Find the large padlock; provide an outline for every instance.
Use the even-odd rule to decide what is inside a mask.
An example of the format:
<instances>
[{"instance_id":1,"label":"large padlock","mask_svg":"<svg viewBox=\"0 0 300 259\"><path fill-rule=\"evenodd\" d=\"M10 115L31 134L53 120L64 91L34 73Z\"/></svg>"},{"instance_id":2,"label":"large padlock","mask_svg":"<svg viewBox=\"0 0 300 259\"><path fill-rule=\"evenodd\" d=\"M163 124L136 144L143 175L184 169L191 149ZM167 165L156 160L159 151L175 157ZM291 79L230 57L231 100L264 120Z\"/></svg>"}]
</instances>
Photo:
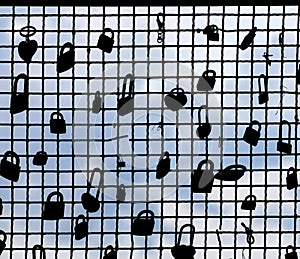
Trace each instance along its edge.
<instances>
[{"instance_id":1,"label":"large padlock","mask_svg":"<svg viewBox=\"0 0 300 259\"><path fill-rule=\"evenodd\" d=\"M97 91L95 94L95 96L93 102L92 111L94 114L98 114L100 112L101 108L102 101L100 95L100 91Z\"/></svg>"},{"instance_id":2,"label":"large padlock","mask_svg":"<svg viewBox=\"0 0 300 259\"><path fill-rule=\"evenodd\" d=\"M258 79L259 90L259 94L258 98L259 104L261 104L265 103L269 101L268 90L268 78L263 74L261 74ZM261 80L262 79L263 79L264 85L264 91L262 91Z\"/></svg>"},{"instance_id":3,"label":"large padlock","mask_svg":"<svg viewBox=\"0 0 300 259\"><path fill-rule=\"evenodd\" d=\"M203 31L203 34L206 34L208 39L208 40L213 41L219 41L219 37L218 28L216 25L208 25L208 27L207 25Z\"/></svg>"},{"instance_id":4,"label":"large padlock","mask_svg":"<svg viewBox=\"0 0 300 259\"><path fill-rule=\"evenodd\" d=\"M42 218L45 220L58 220L63 218L64 216L64 212L65 208L64 201L62 193L58 192L53 192L48 195L47 200L44 205L43 207ZM51 201L51 199L53 196L57 196L57 201Z\"/></svg>"},{"instance_id":5,"label":"large padlock","mask_svg":"<svg viewBox=\"0 0 300 259\"><path fill-rule=\"evenodd\" d=\"M50 132L54 134L65 134L66 132L66 124L63 115L59 112L54 112L51 114L50 121ZM56 118L53 117L56 115Z\"/></svg>"},{"instance_id":6,"label":"large padlock","mask_svg":"<svg viewBox=\"0 0 300 259\"><path fill-rule=\"evenodd\" d=\"M298 259L297 253L295 248L291 245L290 245L286 247L286 250L285 259ZM289 249L293 250L291 251L293 252L289 252Z\"/></svg>"},{"instance_id":7,"label":"large padlock","mask_svg":"<svg viewBox=\"0 0 300 259\"><path fill-rule=\"evenodd\" d=\"M170 162L169 152L167 151L166 150L160 158L158 163L156 167L156 179L160 179L166 176L170 171Z\"/></svg>"},{"instance_id":8,"label":"large padlock","mask_svg":"<svg viewBox=\"0 0 300 259\"><path fill-rule=\"evenodd\" d=\"M287 184L287 189L290 190L298 187L297 170L295 168L291 167L290 167L287 172L286 182ZM291 172L292 170L292 174Z\"/></svg>"},{"instance_id":9,"label":"large padlock","mask_svg":"<svg viewBox=\"0 0 300 259\"><path fill-rule=\"evenodd\" d=\"M44 151L38 151L35 155L33 159L33 165L42 166L46 165L48 158L48 156L46 152Z\"/></svg>"},{"instance_id":10,"label":"large padlock","mask_svg":"<svg viewBox=\"0 0 300 259\"><path fill-rule=\"evenodd\" d=\"M300 84L300 65L299 63L298 69L296 73L296 84Z\"/></svg>"},{"instance_id":11,"label":"large padlock","mask_svg":"<svg viewBox=\"0 0 300 259\"><path fill-rule=\"evenodd\" d=\"M199 108L198 113L198 121L199 125L196 131L197 135L200 139L205 139L210 134L211 130L211 126L209 122L208 114L208 110L206 105L203 105ZM201 111L204 110L206 111L205 119L206 117L205 122L202 122L201 119Z\"/></svg>"},{"instance_id":12,"label":"large padlock","mask_svg":"<svg viewBox=\"0 0 300 259\"><path fill-rule=\"evenodd\" d=\"M74 229L75 231L75 238L76 240L80 240L84 238L88 235L88 222L86 220L84 215L82 214L80 214L76 219L76 224ZM79 221L79 220L81 220L80 224Z\"/></svg>"},{"instance_id":13,"label":"large padlock","mask_svg":"<svg viewBox=\"0 0 300 259\"><path fill-rule=\"evenodd\" d=\"M112 247L114 246L110 245L106 247L104 252L104 256L103 259L117 259L117 251Z\"/></svg>"},{"instance_id":14,"label":"large padlock","mask_svg":"<svg viewBox=\"0 0 300 259\"><path fill-rule=\"evenodd\" d=\"M243 210L255 210L256 206L256 196L254 195L248 195L248 197L247 195L242 203L241 208Z\"/></svg>"},{"instance_id":15,"label":"large padlock","mask_svg":"<svg viewBox=\"0 0 300 259\"><path fill-rule=\"evenodd\" d=\"M99 198L100 192L100 188L103 186L104 182L102 174L100 172L102 171L98 168L94 168L91 174L91 177L88 178L87 186L87 192L82 194L81 199L82 204L85 210L87 210L87 212L93 213L99 210L100 206ZM91 195L90 191L94 176L96 172L100 173L100 180L97 191L96 196Z\"/></svg>"},{"instance_id":16,"label":"large padlock","mask_svg":"<svg viewBox=\"0 0 300 259\"><path fill-rule=\"evenodd\" d=\"M134 107L134 79L132 74L127 74L124 79L123 83L122 96L118 101L117 105L118 113L119 115L123 116L133 111ZM127 82L129 79L129 95L125 96Z\"/></svg>"},{"instance_id":17,"label":"large padlock","mask_svg":"<svg viewBox=\"0 0 300 259\"><path fill-rule=\"evenodd\" d=\"M46 259L46 252L44 248L40 245L37 244L36 246L35 244L32 250L33 259L38 259L36 258L42 259ZM37 252L39 251L39 255L40 254L38 258L37 256Z\"/></svg>"},{"instance_id":18,"label":"large padlock","mask_svg":"<svg viewBox=\"0 0 300 259\"><path fill-rule=\"evenodd\" d=\"M154 219L154 215L153 211L149 210L144 210L140 212L134 220L131 226L131 229L132 235L143 236L147 236L152 235L155 222ZM144 214L146 214L145 216L141 216Z\"/></svg>"},{"instance_id":19,"label":"large padlock","mask_svg":"<svg viewBox=\"0 0 300 259\"><path fill-rule=\"evenodd\" d=\"M105 28L103 31L103 32L99 37L97 45L97 47L105 52L110 53L112 52L112 50L114 42L114 33L112 29L110 28ZM107 32L110 32L111 34L111 36L110 37L104 34Z\"/></svg>"},{"instance_id":20,"label":"large padlock","mask_svg":"<svg viewBox=\"0 0 300 259\"><path fill-rule=\"evenodd\" d=\"M75 62L75 49L72 43L68 42L61 47L59 55L57 61L57 65L56 69L58 73L64 72L68 70L74 66ZM69 48L69 50L65 52L66 48Z\"/></svg>"},{"instance_id":21,"label":"large padlock","mask_svg":"<svg viewBox=\"0 0 300 259\"><path fill-rule=\"evenodd\" d=\"M28 109L28 97L29 99L28 91L28 87L29 81L28 76L22 73L18 75L15 80L12 88L12 92L10 102L10 112L11 114L15 114L19 113ZM17 90L18 83L20 79L23 79L24 81L23 92L19 92L19 94Z\"/></svg>"},{"instance_id":22,"label":"large padlock","mask_svg":"<svg viewBox=\"0 0 300 259\"><path fill-rule=\"evenodd\" d=\"M20 42L18 48L19 55L26 63L30 63L33 56L36 53L38 45L36 41L34 40L30 40L29 36L30 37L33 36L36 32L36 28L32 26L26 26L22 28L21 27L20 34L23 37L25 37L25 41Z\"/></svg>"},{"instance_id":23,"label":"large padlock","mask_svg":"<svg viewBox=\"0 0 300 259\"><path fill-rule=\"evenodd\" d=\"M173 111L176 111L182 108L187 103L187 99L184 89L178 87L171 90L170 93L165 96L164 101L167 107Z\"/></svg>"},{"instance_id":24,"label":"large padlock","mask_svg":"<svg viewBox=\"0 0 300 259\"><path fill-rule=\"evenodd\" d=\"M194 249L193 244L195 229L194 225L190 224L184 224L180 229L178 241L176 242L174 247L171 250L172 256L176 259L193 259L196 252L195 247ZM182 245L181 243L181 239L183 232L184 229L188 227L190 227L190 244L188 245Z\"/></svg>"},{"instance_id":25,"label":"large padlock","mask_svg":"<svg viewBox=\"0 0 300 259\"><path fill-rule=\"evenodd\" d=\"M3 202L1 197L0 200L0 217L3 213Z\"/></svg>"},{"instance_id":26,"label":"large padlock","mask_svg":"<svg viewBox=\"0 0 300 259\"><path fill-rule=\"evenodd\" d=\"M1 255L6 246L6 242L7 238L6 233L2 230L0 230L0 236L4 236L2 237L4 238L0 239L0 255Z\"/></svg>"},{"instance_id":27,"label":"large padlock","mask_svg":"<svg viewBox=\"0 0 300 259\"><path fill-rule=\"evenodd\" d=\"M214 180L214 175L213 171L214 169L214 165L212 161L207 159L208 160L202 160L198 165L197 170L194 170L191 177L191 184L192 192L195 193L211 193L212 188ZM205 163L207 168L209 164L209 168L203 169L202 168Z\"/></svg>"},{"instance_id":28,"label":"large padlock","mask_svg":"<svg viewBox=\"0 0 300 259\"><path fill-rule=\"evenodd\" d=\"M243 140L247 143L253 146L256 146L258 142L260 135L261 129L261 125L257 120L253 120L250 124L246 129L244 133ZM253 126L256 125L258 126L258 128L257 130L253 129Z\"/></svg>"},{"instance_id":29,"label":"large padlock","mask_svg":"<svg viewBox=\"0 0 300 259\"><path fill-rule=\"evenodd\" d=\"M213 90L215 85L216 79L216 72L213 70L206 70L208 71L204 71L202 75L202 78L200 78L197 84L197 90L202 91L209 91Z\"/></svg>"},{"instance_id":30,"label":"large padlock","mask_svg":"<svg viewBox=\"0 0 300 259\"><path fill-rule=\"evenodd\" d=\"M214 177L216 179L224 181L236 181L240 179L244 174L247 169L244 165L238 164L234 164L229 166L228 166L224 169L219 171Z\"/></svg>"},{"instance_id":31,"label":"large padlock","mask_svg":"<svg viewBox=\"0 0 300 259\"><path fill-rule=\"evenodd\" d=\"M3 159L1 161L0 171L0 175L8 180L15 182L16 182L19 180L20 170L20 161L19 157L15 152L11 151L7 151L4 155ZM12 157L11 158L11 161L8 161L8 156ZM13 161L14 157L15 159L15 164Z\"/></svg>"},{"instance_id":32,"label":"large padlock","mask_svg":"<svg viewBox=\"0 0 300 259\"><path fill-rule=\"evenodd\" d=\"M126 193L125 187L124 184L121 184L117 189L116 199L119 201L123 201L121 202L125 201Z\"/></svg>"},{"instance_id":33,"label":"large padlock","mask_svg":"<svg viewBox=\"0 0 300 259\"><path fill-rule=\"evenodd\" d=\"M279 139L277 143L277 151L286 153L287 154L291 154L292 147L291 142L291 127L289 122L285 120L284 120L280 123L279 130ZM288 142L283 142L282 133L282 128L285 123L288 127Z\"/></svg>"}]
</instances>

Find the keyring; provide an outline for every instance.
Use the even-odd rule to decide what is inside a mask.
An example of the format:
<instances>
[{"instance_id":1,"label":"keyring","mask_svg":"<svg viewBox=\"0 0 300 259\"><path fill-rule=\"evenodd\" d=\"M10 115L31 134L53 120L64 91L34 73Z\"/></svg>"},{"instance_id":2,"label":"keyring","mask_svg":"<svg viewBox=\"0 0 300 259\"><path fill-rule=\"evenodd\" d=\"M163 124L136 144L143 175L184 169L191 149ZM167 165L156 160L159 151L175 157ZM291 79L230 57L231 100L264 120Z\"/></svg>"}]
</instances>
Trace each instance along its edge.
<instances>
[{"instance_id":1,"label":"keyring","mask_svg":"<svg viewBox=\"0 0 300 259\"><path fill-rule=\"evenodd\" d=\"M36 35L36 28L32 26L26 26L22 28L21 27L20 34L21 36L27 38L28 38L34 35L35 33ZM25 34L25 30L27 29L27 34Z\"/></svg>"}]
</instances>

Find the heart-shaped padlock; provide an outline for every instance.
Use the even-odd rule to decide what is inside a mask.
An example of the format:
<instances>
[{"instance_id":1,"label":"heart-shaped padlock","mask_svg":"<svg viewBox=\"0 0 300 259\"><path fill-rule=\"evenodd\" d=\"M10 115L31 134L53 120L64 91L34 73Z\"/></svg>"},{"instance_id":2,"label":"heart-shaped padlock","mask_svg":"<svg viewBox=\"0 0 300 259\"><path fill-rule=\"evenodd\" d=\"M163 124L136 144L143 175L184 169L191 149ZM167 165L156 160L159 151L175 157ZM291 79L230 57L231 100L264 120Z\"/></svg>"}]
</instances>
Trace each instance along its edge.
<instances>
[{"instance_id":1,"label":"heart-shaped padlock","mask_svg":"<svg viewBox=\"0 0 300 259\"><path fill-rule=\"evenodd\" d=\"M20 35L23 37L25 37L25 41L20 42L19 46L18 47L19 56L27 63L30 63L34 54L36 53L38 45L36 41L34 40L30 40L29 37L34 35L36 32L36 28L32 26L24 26L20 31Z\"/></svg>"}]
</instances>

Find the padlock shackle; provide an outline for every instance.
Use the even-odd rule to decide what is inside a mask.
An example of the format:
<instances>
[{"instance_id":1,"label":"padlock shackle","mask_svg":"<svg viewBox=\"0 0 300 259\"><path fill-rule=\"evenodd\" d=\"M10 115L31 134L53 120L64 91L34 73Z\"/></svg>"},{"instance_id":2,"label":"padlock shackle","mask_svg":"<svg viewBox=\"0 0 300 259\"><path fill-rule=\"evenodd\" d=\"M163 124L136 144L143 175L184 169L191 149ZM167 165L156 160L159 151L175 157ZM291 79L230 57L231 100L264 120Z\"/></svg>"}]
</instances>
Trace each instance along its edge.
<instances>
[{"instance_id":1,"label":"padlock shackle","mask_svg":"<svg viewBox=\"0 0 300 259\"><path fill-rule=\"evenodd\" d=\"M180 87L175 87L177 88L173 88L170 92L170 93L174 93L176 91L177 92L181 91L179 92L185 93L184 89Z\"/></svg>"},{"instance_id":2,"label":"padlock shackle","mask_svg":"<svg viewBox=\"0 0 300 259\"><path fill-rule=\"evenodd\" d=\"M27 75L23 73L19 74L15 79L14 84L13 82L12 93L13 95L17 94L17 90L18 82L20 79L24 79L24 88L23 93L29 94L28 93L28 91L29 79Z\"/></svg>"},{"instance_id":3,"label":"padlock shackle","mask_svg":"<svg viewBox=\"0 0 300 259\"><path fill-rule=\"evenodd\" d=\"M152 211L148 209L149 210L145 209L147 210L142 210L142 211L138 213L137 217L138 219L142 217L141 216L144 214L148 214L146 215L150 214L151 216L150 220L151 219L154 219L155 216L153 211Z\"/></svg>"},{"instance_id":4,"label":"padlock shackle","mask_svg":"<svg viewBox=\"0 0 300 259\"><path fill-rule=\"evenodd\" d=\"M125 186L126 185L122 184L120 186L119 184L119 189L124 190L125 190Z\"/></svg>"},{"instance_id":5,"label":"padlock shackle","mask_svg":"<svg viewBox=\"0 0 300 259\"><path fill-rule=\"evenodd\" d=\"M2 243L3 241L5 243L7 239L7 237L6 233L2 230L0 230L0 235L4 236L3 237Z\"/></svg>"},{"instance_id":6,"label":"padlock shackle","mask_svg":"<svg viewBox=\"0 0 300 259\"><path fill-rule=\"evenodd\" d=\"M163 31L164 29L164 16L162 12L159 12L157 15L156 19L159 30L159 31Z\"/></svg>"},{"instance_id":7,"label":"padlock shackle","mask_svg":"<svg viewBox=\"0 0 300 259\"><path fill-rule=\"evenodd\" d=\"M105 36L105 32L110 32L111 33L111 37L109 38L114 39L114 31L110 28L105 28L103 29L103 33Z\"/></svg>"},{"instance_id":8,"label":"padlock shackle","mask_svg":"<svg viewBox=\"0 0 300 259\"><path fill-rule=\"evenodd\" d=\"M279 139L282 139L282 128L285 123L288 127L288 143L292 142L291 141L291 127L290 123L286 120L284 120L280 123L279 128Z\"/></svg>"},{"instance_id":9,"label":"padlock shackle","mask_svg":"<svg viewBox=\"0 0 300 259\"><path fill-rule=\"evenodd\" d=\"M54 119L54 115L57 115L57 118L59 118L63 120L64 118L62 113L58 112L53 112L50 117L50 119Z\"/></svg>"},{"instance_id":10,"label":"padlock shackle","mask_svg":"<svg viewBox=\"0 0 300 259\"><path fill-rule=\"evenodd\" d=\"M87 192L89 193L93 182L94 176L96 172L100 173L100 177L97 189L96 198L98 199L100 194L100 190L103 186L104 185L104 181L103 174L100 168L94 168L91 173L91 175L88 179L88 190Z\"/></svg>"},{"instance_id":11,"label":"padlock shackle","mask_svg":"<svg viewBox=\"0 0 300 259\"><path fill-rule=\"evenodd\" d=\"M161 156L159 160L161 160L165 158L163 157L169 158L169 152L167 151L165 151Z\"/></svg>"},{"instance_id":12,"label":"padlock shackle","mask_svg":"<svg viewBox=\"0 0 300 259\"><path fill-rule=\"evenodd\" d=\"M21 28L19 33L20 33L21 36L27 38L25 39L30 39L28 38L36 34L36 28L33 26L25 26ZM27 31L26 35L25 32L25 31Z\"/></svg>"},{"instance_id":13,"label":"padlock shackle","mask_svg":"<svg viewBox=\"0 0 300 259\"><path fill-rule=\"evenodd\" d=\"M134 86L134 78L132 74L128 73L125 77L123 81L122 97L123 98L125 98L126 87L128 79L130 80L129 85L129 96L132 97L133 97L134 89L133 90Z\"/></svg>"},{"instance_id":14,"label":"padlock shackle","mask_svg":"<svg viewBox=\"0 0 300 259\"><path fill-rule=\"evenodd\" d=\"M298 174L297 173L297 171L294 167L290 167L287 172L287 175L291 175L291 173L289 172L293 171L292 175L294 173Z\"/></svg>"},{"instance_id":15,"label":"padlock shackle","mask_svg":"<svg viewBox=\"0 0 300 259\"><path fill-rule=\"evenodd\" d=\"M59 202L63 202L64 200L63 194L62 193L58 191L53 191L55 192L51 192L48 196L47 198L47 202L50 202L52 197L55 196L56 196L60 199L58 199Z\"/></svg>"},{"instance_id":16,"label":"padlock shackle","mask_svg":"<svg viewBox=\"0 0 300 259\"><path fill-rule=\"evenodd\" d=\"M86 222L85 217L83 214L80 214L76 219L76 225L80 224L79 221L81 218L82 222L80 223L85 222Z\"/></svg>"},{"instance_id":17,"label":"padlock shackle","mask_svg":"<svg viewBox=\"0 0 300 259\"><path fill-rule=\"evenodd\" d=\"M69 51L74 51L74 46L71 42L67 42L64 44L63 45L60 50L60 56L62 56L64 52L65 49L68 48L71 50Z\"/></svg>"},{"instance_id":18,"label":"padlock shackle","mask_svg":"<svg viewBox=\"0 0 300 259\"><path fill-rule=\"evenodd\" d=\"M261 130L261 125L259 121L255 120L254 120L250 122L250 126L252 129L254 125L257 125L258 127L258 131L260 134Z\"/></svg>"},{"instance_id":19,"label":"padlock shackle","mask_svg":"<svg viewBox=\"0 0 300 259\"><path fill-rule=\"evenodd\" d=\"M183 235L183 230L188 227L190 227L190 246L194 245L193 244L195 231L195 228L193 224L183 224L185 225L181 226L179 233L178 240L176 243L178 245L180 245L181 241L182 233Z\"/></svg>"},{"instance_id":20,"label":"padlock shackle","mask_svg":"<svg viewBox=\"0 0 300 259\"><path fill-rule=\"evenodd\" d=\"M209 123L208 113L208 109L206 105L203 105L199 108L198 113L198 122L200 126L202 124L201 117L201 111L205 109L206 124L207 123Z\"/></svg>"},{"instance_id":21,"label":"padlock shackle","mask_svg":"<svg viewBox=\"0 0 300 259\"><path fill-rule=\"evenodd\" d=\"M108 245L105 249L104 253L105 257L108 253L108 250L109 252L114 251L114 247L112 245Z\"/></svg>"},{"instance_id":22,"label":"padlock shackle","mask_svg":"<svg viewBox=\"0 0 300 259\"><path fill-rule=\"evenodd\" d=\"M37 250L41 250L39 251L42 252L42 258L40 259L46 259L46 252L44 248L40 245L36 244L36 246L35 244L32 250L33 259L36 259L36 254Z\"/></svg>"},{"instance_id":23,"label":"padlock shackle","mask_svg":"<svg viewBox=\"0 0 300 259\"><path fill-rule=\"evenodd\" d=\"M202 77L209 76L209 73L212 73L212 76L215 77L216 76L216 72L213 70L207 70L203 72Z\"/></svg>"},{"instance_id":24,"label":"padlock shackle","mask_svg":"<svg viewBox=\"0 0 300 259\"><path fill-rule=\"evenodd\" d=\"M263 79L264 83L264 89L265 91L263 92L267 92L268 90L268 79L264 74L260 74L258 78L259 93L261 94L262 92L261 79Z\"/></svg>"},{"instance_id":25,"label":"padlock shackle","mask_svg":"<svg viewBox=\"0 0 300 259\"><path fill-rule=\"evenodd\" d=\"M214 164L211 160L207 159L205 159L203 160L198 163L197 170L198 171L202 170L203 165L206 164L206 165L208 164L211 166L209 167L211 168L207 169L211 171L214 170Z\"/></svg>"},{"instance_id":26,"label":"padlock shackle","mask_svg":"<svg viewBox=\"0 0 300 259\"><path fill-rule=\"evenodd\" d=\"M293 247L295 246L289 245L286 247L286 253L288 253L288 249L292 249L293 253L294 252L297 250Z\"/></svg>"},{"instance_id":27,"label":"padlock shackle","mask_svg":"<svg viewBox=\"0 0 300 259\"><path fill-rule=\"evenodd\" d=\"M20 166L19 165L20 163L20 159L18 155L13 151L9 151L5 152L5 153L3 157L4 160L8 160L7 159L9 155L12 159L12 163L13 162L13 158L17 159L16 160L16 165Z\"/></svg>"},{"instance_id":28,"label":"padlock shackle","mask_svg":"<svg viewBox=\"0 0 300 259\"><path fill-rule=\"evenodd\" d=\"M95 93L95 97L100 97L100 91L98 89Z\"/></svg>"},{"instance_id":29,"label":"padlock shackle","mask_svg":"<svg viewBox=\"0 0 300 259\"><path fill-rule=\"evenodd\" d=\"M252 202L252 198L255 202L257 199L255 195L248 195L245 197L245 201L250 199Z\"/></svg>"}]
</instances>

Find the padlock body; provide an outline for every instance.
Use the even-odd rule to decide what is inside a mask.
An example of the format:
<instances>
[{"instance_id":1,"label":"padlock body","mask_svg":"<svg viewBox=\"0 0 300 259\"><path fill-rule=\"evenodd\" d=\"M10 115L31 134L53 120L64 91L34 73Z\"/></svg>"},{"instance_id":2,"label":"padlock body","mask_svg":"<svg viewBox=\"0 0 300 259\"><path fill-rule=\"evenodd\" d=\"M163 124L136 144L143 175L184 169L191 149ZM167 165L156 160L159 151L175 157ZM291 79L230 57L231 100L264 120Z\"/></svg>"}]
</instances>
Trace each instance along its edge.
<instances>
[{"instance_id":1,"label":"padlock body","mask_svg":"<svg viewBox=\"0 0 300 259\"><path fill-rule=\"evenodd\" d=\"M134 107L134 99L132 97L128 96L123 98L122 98L118 100L117 108L118 110L118 114L122 116L123 116L133 111Z\"/></svg>"},{"instance_id":2,"label":"padlock body","mask_svg":"<svg viewBox=\"0 0 300 259\"><path fill-rule=\"evenodd\" d=\"M64 203L59 201L58 202L52 201L46 201L45 205L44 206L42 215L43 219L48 220L55 220L62 219L64 216Z\"/></svg>"},{"instance_id":3,"label":"padlock body","mask_svg":"<svg viewBox=\"0 0 300 259\"><path fill-rule=\"evenodd\" d=\"M246 142L251 145L256 146L258 142L260 135L260 133L251 127L247 127L244 134L243 139Z\"/></svg>"},{"instance_id":4,"label":"padlock body","mask_svg":"<svg viewBox=\"0 0 300 259\"><path fill-rule=\"evenodd\" d=\"M242 203L241 209L244 210L255 210L256 206L256 202L254 201L248 200L244 200Z\"/></svg>"},{"instance_id":5,"label":"padlock body","mask_svg":"<svg viewBox=\"0 0 300 259\"><path fill-rule=\"evenodd\" d=\"M6 246L6 243L4 241L0 240L0 255L1 255Z\"/></svg>"},{"instance_id":6,"label":"padlock body","mask_svg":"<svg viewBox=\"0 0 300 259\"><path fill-rule=\"evenodd\" d=\"M164 177L169 173L170 169L170 158L168 157L165 158L160 160L157 165L156 170L156 178L159 179L163 178Z\"/></svg>"},{"instance_id":7,"label":"padlock body","mask_svg":"<svg viewBox=\"0 0 300 259\"><path fill-rule=\"evenodd\" d=\"M187 102L187 98L185 94L181 92L177 93L171 93L165 96L165 103L167 107L173 111L176 111L182 108Z\"/></svg>"},{"instance_id":8,"label":"padlock body","mask_svg":"<svg viewBox=\"0 0 300 259\"><path fill-rule=\"evenodd\" d=\"M70 69L74 66L75 62L75 54L74 50L69 50L58 57L57 62L57 72L59 73L64 72Z\"/></svg>"},{"instance_id":9,"label":"padlock body","mask_svg":"<svg viewBox=\"0 0 300 259\"><path fill-rule=\"evenodd\" d=\"M56 118L58 119L50 119L50 132L56 134L62 134L66 133L66 127L65 120L60 118Z\"/></svg>"},{"instance_id":10,"label":"padlock body","mask_svg":"<svg viewBox=\"0 0 300 259\"><path fill-rule=\"evenodd\" d=\"M41 166L46 165L48 158L48 157L46 153L38 153L34 156L33 160L33 164L39 166Z\"/></svg>"},{"instance_id":11,"label":"padlock body","mask_svg":"<svg viewBox=\"0 0 300 259\"><path fill-rule=\"evenodd\" d=\"M152 235L153 230L154 226L154 219L150 218L136 218L133 223L131 229L133 235L142 236L147 236Z\"/></svg>"},{"instance_id":12,"label":"padlock body","mask_svg":"<svg viewBox=\"0 0 300 259\"><path fill-rule=\"evenodd\" d=\"M191 179L191 184L192 192L195 193L211 193L213 185L214 179L214 175L212 170L194 170Z\"/></svg>"},{"instance_id":13,"label":"padlock body","mask_svg":"<svg viewBox=\"0 0 300 259\"><path fill-rule=\"evenodd\" d=\"M100 207L100 204L97 198L96 198L89 193L83 193L81 197L82 204L85 210L86 210L91 213L98 211Z\"/></svg>"},{"instance_id":14,"label":"padlock body","mask_svg":"<svg viewBox=\"0 0 300 259\"><path fill-rule=\"evenodd\" d=\"M114 44L114 40L106 35L105 34L101 34L99 37L97 45L97 47L105 52L110 53L112 52L113 44Z\"/></svg>"},{"instance_id":15,"label":"padlock body","mask_svg":"<svg viewBox=\"0 0 300 259\"><path fill-rule=\"evenodd\" d=\"M211 41L219 41L219 33L217 32L210 32L212 33L208 34L208 39Z\"/></svg>"},{"instance_id":16,"label":"padlock body","mask_svg":"<svg viewBox=\"0 0 300 259\"><path fill-rule=\"evenodd\" d=\"M80 240L84 238L88 235L88 223L86 222L82 222L78 224L75 227L75 238L76 240Z\"/></svg>"},{"instance_id":17,"label":"padlock body","mask_svg":"<svg viewBox=\"0 0 300 259\"><path fill-rule=\"evenodd\" d=\"M27 63L30 63L33 56L37 50L38 45L36 41L34 40L27 40L20 42L20 43L18 47L19 56Z\"/></svg>"},{"instance_id":18,"label":"padlock body","mask_svg":"<svg viewBox=\"0 0 300 259\"><path fill-rule=\"evenodd\" d=\"M11 97L10 109L10 113L12 114L16 114L24 111L28 109L28 94L26 93L13 93Z\"/></svg>"},{"instance_id":19,"label":"padlock body","mask_svg":"<svg viewBox=\"0 0 300 259\"><path fill-rule=\"evenodd\" d=\"M117 163L117 167L126 167L126 165L125 161L118 161Z\"/></svg>"},{"instance_id":20,"label":"padlock body","mask_svg":"<svg viewBox=\"0 0 300 259\"><path fill-rule=\"evenodd\" d=\"M98 114L100 112L101 108L101 98L97 97L95 97L95 99L93 101L92 111L94 114Z\"/></svg>"},{"instance_id":21,"label":"padlock body","mask_svg":"<svg viewBox=\"0 0 300 259\"><path fill-rule=\"evenodd\" d=\"M293 252L285 254L285 259L298 259L297 253L294 251Z\"/></svg>"},{"instance_id":22,"label":"padlock body","mask_svg":"<svg viewBox=\"0 0 300 259\"><path fill-rule=\"evenodd\" d=\"M2 159L1 162L0 175L8 180L15 182L16 182L19 180L20 170L20 166L15 164L12 162L5 160L7 159Z\"/></svg>"},{"instance_id":23,"label":"padlock body","mask_svg":"<svg viewBox=\"0 0 300 259\"><path fill-rule=\"evenodd\" d=\"M124 189L118 188L116 197L118 201L125 201L126 193Z\"/></svg>"},{"instance_id":24,"label":"padlock body","mask_svg":"<svg viewBox=\"0 0 300 259\"><path fill-rule=\"evenodd\" d=\"M209 123L204 123L198 127L196 132L199 138L201 139L205 139L205 137L206 137L210 134L211 130L211 127Z\"/></svg>"},{"instance_id":25,"label":"padlock body","mask_svg":"<svg viewBox=\"0 0 300 259\"><path fill-rule=\"evenodd\" d=\"M278 141L277 144L277 151L286 153L287 154L291 154L292 146L291 144L280 141Z\"/></svg>"},{"instance_id":26,"label":"padlock body","mask_svg":"<svg viewBox=\"0 0 300 259\"><path fill-rule=\"evenodd\" d=\"M175 245L171 250L171 252L174 258L177 259L193 259L196 252L194 247L193 246L181 245Z\"/></svg>"},{"instance_id":27,"label":"padlock body","mask_svg":"<svg viewBox=\"0 0 300 259\"><path fill-rule=\"evenodd\" d=\"M216 80L214 76L212 76L206 75L208 76L204 76L202 77L206 80L210 87L209 89L212 90L214 87Z\"/></svg>"},{"instance_id":28,"label":"padlock body","mask_svg":"<svg viewBox=\"0 0 300 259\"><path fill-rule=\"evenodd\" d=\"M259 94L258 98L259 102L259 104L263 104L269 101L269 97L267 92L265 92L260 94Z\"/></svg>"},{"instance_id":29,"label":"padlock body","mask_svg":"<svg viewBox=\"0 0 300 259\"><path fill-rule=\"evenodd\" d=\"M290 190L298 187L298 183L297 174L295 171L294 173L287 175L286 179L287 185L287 189Z\"/></svg>"},{"instance_id":30,"label":"padlock body","mask_svg":"<svg viewBox=\"0 0 300 259\"><path fill-rule=\"evenodd\" d=\"M103 259L117 259L117 251L110 251L108 254L104 255Z\"/></svg>"}]
</instances>

